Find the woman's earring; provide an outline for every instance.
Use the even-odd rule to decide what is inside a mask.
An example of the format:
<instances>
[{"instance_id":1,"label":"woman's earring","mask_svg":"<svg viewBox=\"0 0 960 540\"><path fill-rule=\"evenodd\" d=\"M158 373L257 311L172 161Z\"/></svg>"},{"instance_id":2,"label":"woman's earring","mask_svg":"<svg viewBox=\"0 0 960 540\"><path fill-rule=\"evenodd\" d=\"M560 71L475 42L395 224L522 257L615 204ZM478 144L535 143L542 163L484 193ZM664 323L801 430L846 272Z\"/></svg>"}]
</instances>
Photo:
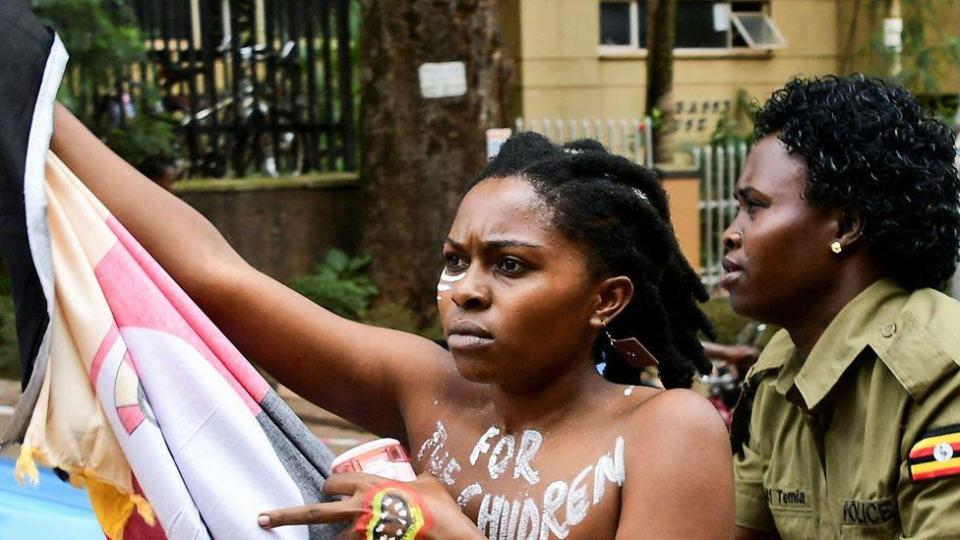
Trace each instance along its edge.
<instances>
[{"instance_id":1,"label":"woman's earring","mask_svg":"<svg viewBox=\"0 0 960 540\"><path fill-rule=\"evenodd\" d=\"M608 330L604 327L603 331L610 345L613 349L616 349L616 342Z\"/></svg>"},{"instance_id":2,"label":"woman's earring","mask_svg":"<svg viewBox=\"0 0 960 540\"><path fill-rule=\"evenodd\" d=\"M604 323L603 324L603 331L611 346L627 363L636 368L641 369L648 367L658 367L659 363L655 357L651 354L641 342L634 337L630 337L621 339L614 339Z\"/></svg>"},{"instance_id":3,"label":"woman's earring","mask_svg":"<svg viewBox=\"0 0 960 540\"><path fill-rule=\"evenodd\" d=\"M839 255L842 251L843 248L841 243L840 242L835 240L831 243L830 248L833 253Z\"/></svg>"}]
</instances>

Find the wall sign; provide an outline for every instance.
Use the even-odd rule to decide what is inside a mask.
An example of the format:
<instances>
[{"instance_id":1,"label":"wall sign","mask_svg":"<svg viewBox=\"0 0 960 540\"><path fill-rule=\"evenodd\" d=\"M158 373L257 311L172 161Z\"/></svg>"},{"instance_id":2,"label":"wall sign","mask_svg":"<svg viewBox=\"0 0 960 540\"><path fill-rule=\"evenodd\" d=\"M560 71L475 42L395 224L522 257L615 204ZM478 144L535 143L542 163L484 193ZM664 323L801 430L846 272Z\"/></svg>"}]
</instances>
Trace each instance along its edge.
<instances>
[{"instance_id":1,"label":"wall sign","mask_svg":"<svg viewBox=\"0 0 960 540\"><path fill-rule=\"evenodd\" d=\"M429 99L464 96L467 92L466 69L464 62L423 63L419 68L419 79L422 97Z\"/></svg>"}]
</instances>

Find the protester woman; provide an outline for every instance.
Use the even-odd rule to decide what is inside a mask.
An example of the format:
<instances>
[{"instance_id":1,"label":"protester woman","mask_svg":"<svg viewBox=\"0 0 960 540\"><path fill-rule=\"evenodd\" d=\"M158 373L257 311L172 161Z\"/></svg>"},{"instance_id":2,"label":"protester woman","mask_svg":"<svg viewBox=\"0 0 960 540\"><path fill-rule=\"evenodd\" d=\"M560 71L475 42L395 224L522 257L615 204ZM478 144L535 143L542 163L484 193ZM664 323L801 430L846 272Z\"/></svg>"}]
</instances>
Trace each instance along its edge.
<instances>
[{"instance_id":1,"label":"protester woman","mask_svg":"<svg viewBox=\"0 0 960 540\"><path fill-rule=\"evenodd\" d=\"M960 538L960 304L937 291L954 272L960 232L957 176L951 128L926 114L904 88L854 75L792 81L775 93L755 118L758 143L751 152L737 186L739 213L725 233L724 285L738 314L782 326L752 369L734 422L736 511L739 538Z\"/></svg>"},{"instance_id":2,"label":"protester woman","mask_svg":"<svg viewBox=\"0 0 960 540\"><path fill-rule=\"evenodd\" d=\"M398 439L409 447L420 479L408 485L362 474L335 475L325 484L325 492L346 496L338 502L267 512L258 518L264 528L304 522L349 521L363 538L380 537L385 527L391 538L562 538L590 540L620 538L731 538L733 533L732 469L724 426L708 402L687 390L661 390L638 386L640 368L658 358L662 381L668 388L688 386L695 371L709 368L697 338L709 325L696 305L706 292L680 253L670 224L665 194L652 173L589 142L576 143L562 148L535 134L521 134L510 140L466 192L442 249L445 262L437 285L438 305L450 351L415 335L361 325L333 315L246 264L203 217L120 161L63 108L58 109L52 148L248 356L301 395L379 435ZM594 366L605 360L604 379Z\"/></svg>"}]
</instances>

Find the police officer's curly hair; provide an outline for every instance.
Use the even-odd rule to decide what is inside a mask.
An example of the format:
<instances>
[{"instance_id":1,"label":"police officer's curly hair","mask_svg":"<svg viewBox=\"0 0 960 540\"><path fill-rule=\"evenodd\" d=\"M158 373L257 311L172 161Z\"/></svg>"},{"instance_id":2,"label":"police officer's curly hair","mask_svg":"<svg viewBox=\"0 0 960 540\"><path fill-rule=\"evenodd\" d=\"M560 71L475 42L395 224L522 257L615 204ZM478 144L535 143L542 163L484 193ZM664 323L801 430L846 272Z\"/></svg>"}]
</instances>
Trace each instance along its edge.
<instances>
[{"instance_id":1,"label":"police officer's curly hair","mask_svg":"<svg viewBox=\"0 0 960 540\"><path fill-rule=\"evenodd\" d=\"M809 172L806 196L812 203L857 212L865 222L864 235L871 253L884 271L909 290L925 287L940 288L955 270L960 234L960 215L957 208L960 183L955 165L954 131L944 123L932 117L902 87L860 75L847 77L830 76L808 79L794 79L772 94L771 98L755 115L755 134L757 139L774 133L792 153L802 156Z\"/></svg>"},{"instance_id":2,"label":"police officer's curly hair","mask_svg":"<svg viewBox=\"0 0 960 540\"><path fill-rule=\"evenodd\" d=\"M634 296L624 311L609 324L608 329L614 338L636 337L660 361L660 377L666 387L689 387L696 370L705 373L711 369L697 337L700 330L712 336L712 327L697 305L708 298L705 288L680 251L670 220L666 194L654 173L625 158L611 154L595 141L583 140L557 146L538 133L519 133L505 142L500 152L471 183L470 187L487 179L517 176L529 181L538 195L551 211L551 222L563 234L586 248L591 271L598 277L626 275L634 285ZM607 361L603 376L615 382L636 384L641 372L628 364L612 349L606 336L601 332L593 346L595 362Z\"/></svg>"}]
</instances>

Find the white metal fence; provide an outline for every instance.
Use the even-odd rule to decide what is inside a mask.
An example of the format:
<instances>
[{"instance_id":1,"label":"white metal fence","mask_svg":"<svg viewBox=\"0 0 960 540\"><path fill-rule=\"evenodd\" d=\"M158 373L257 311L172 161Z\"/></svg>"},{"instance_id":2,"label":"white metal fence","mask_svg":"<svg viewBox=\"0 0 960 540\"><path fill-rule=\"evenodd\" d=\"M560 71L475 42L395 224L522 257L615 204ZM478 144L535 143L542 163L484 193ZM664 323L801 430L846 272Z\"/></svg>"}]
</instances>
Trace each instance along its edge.
<instances>
[{"instance_id":1,"label":"white metal fence","mask_svg":"<svg viewBox=\"0 0 960 540\"><path fill-rule=\"evenodd\" d=\"M531 131L543 134L554 142L561 143L583 138L597 139L611 152L628 157L643 165L650 165L653 161L652 123L650 117L636 118L609 118L605 120L598 118L565 119L559 118L519 118L515 119L515 132Z\"/></svg>"},{"instance_id":2,"label":"white metal fence","mask_svg":"<svg viewBox=\"0 0 960 540\"><path fill-rule=\"evenodd\" d=\"M747 143L707 145L692 149L695 167L701 171L700 203L699 207L701 215L701 276L705 284L712 290L717 287L722 273L721 262L723 255L722 234L735 217L737 210L737 202L735 198L736 183L745 163L748 150Z\"/></svg>"}]
</instances>

